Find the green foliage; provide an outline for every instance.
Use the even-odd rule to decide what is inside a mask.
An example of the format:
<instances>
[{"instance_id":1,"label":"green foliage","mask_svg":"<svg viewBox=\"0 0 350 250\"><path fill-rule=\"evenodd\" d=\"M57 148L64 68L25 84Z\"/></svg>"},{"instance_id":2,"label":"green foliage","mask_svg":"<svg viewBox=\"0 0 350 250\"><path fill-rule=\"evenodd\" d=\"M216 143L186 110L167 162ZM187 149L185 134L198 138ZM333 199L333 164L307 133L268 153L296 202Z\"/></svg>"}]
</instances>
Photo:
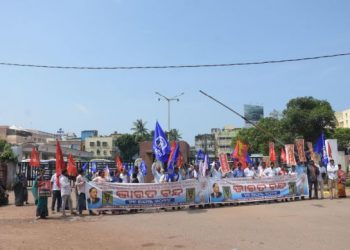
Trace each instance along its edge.
<instances>
[{"instance_id":1,"label":"green foliage","mask_svg":"<svg viewBox=\"0 0 350 250\"><path fill-rule=\"evenodd\" d=\"M167 133L168 141L180 141L178 140L182 139L182 137L178 130L176 129L172 129L168 132Z\"/></svg>"},{"instance_id":2,"label":"green foliage","mask_svg":"<svg viewBox=\"0 0 350 250\"><path fill-rule=\"evenodd\" d=\"M295 137L301 137L307 140L312 142L316 141L320 134L326 128L331 131L335 128L336 123L336 119L334 113L331 106L329 102L324 100L319 100L312 97L300 97L292 99L288 102L287 107L283 112L283 119L285 123L285 131L289 131Z\"/></svg>"},{"instance_id":3,"label":"green foliage","mask_svg":"<svg viewBox=\"0 0 350 250\"><path fill-rule=\"evenodd\" d=\"M333 131L335 127L336 121L333 111L329 102L315 99L312 97L301 97L299 98L292 99L287 103L287 107L283 112L281 120L277 112L271 117L264 118L259 121L257 125L261 130L254 127L241 129L236 138L233 138L232 146L234 147L237 139L249 144L249 153L262 153L266 156L268 153L268 142L270 141L275 142L275 148L279 151L283 145L277 142L280 141L284 144L292 144L296 138L303 138L307 141L315 142L323 130L327 135ZM343 146L350 141L347 135L344 131L338 131L339 138L343 138Z\"/></svg>"},{"instance_id":4,"label":"green foliage","mask_svg":"<svg viewBox=\"0 0 350 250\"><path fill-rule=\"evenodd\" d=\"M146 141L146 140L150 140L151 138L149 131L146 127L147 122L143 122L142 119L138 119L134 122L133 123L134 127L130 129L135 132L132 134L134 135L137 142Z\"/></svg>"},{"instance_id":5,"label":"green foliage","mask_svg":"<svg viewBox=\"0 0 350 250\"><path fill-rule=\"evenodd\" d=\"M5 161L12 161L17 162L17 158L14 154L11 148L10 144L9 144L4 140L0 140L0 160Z\"/></svg>"},{"instance_id":6,"label":"green foliage","mask_svg":"<svg viewBox=\"0 0 350 250\"><path fill-rule=\"evenodd\" d=\"M122 134L116 141L116 146L119 148L121 157L122 157L123 161L132 161L133 156L137 154L139 151L139 145L134 135L126 134Z\"/></svg>"},{"instance_id":7,"label":"green foliage","mask_svg":"<svg viewBox=\"0 0 350 250\"><path fill-rule=\"evenodd\" d=\"M334 132L331 136L331 138L337 139L338 143L338 150L343 151L348 148L350 147L350 128L336 128Z\"/></svg>"}]
</instances>

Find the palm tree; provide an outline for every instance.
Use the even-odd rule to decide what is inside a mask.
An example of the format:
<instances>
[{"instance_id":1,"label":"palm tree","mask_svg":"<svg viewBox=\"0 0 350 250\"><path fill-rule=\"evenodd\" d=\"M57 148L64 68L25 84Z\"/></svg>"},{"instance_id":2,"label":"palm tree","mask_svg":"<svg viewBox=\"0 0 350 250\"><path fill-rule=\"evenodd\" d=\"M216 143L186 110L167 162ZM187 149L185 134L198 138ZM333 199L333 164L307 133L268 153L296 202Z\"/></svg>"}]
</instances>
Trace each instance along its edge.
<instances>
[{"instance_id":1,"label":"palm tree","mask_svg":"<svg viewBox=\"0 0 350 250\"><path fill-rule=\"evenodd\" d=\"M146 123L148 123L141 120L143 119L138 119L134 122L133 123L134 127L130 129L135 132L132 134L139 140L137 141L144 140L150 139L149 138L150 136L149 131L146 127Z\"/></svg>"},{"instance_id":2,"label":"palm tree","mask_svg":"<svg viewBox=\"0 0 350 250\"><path fill-rule=\"evenodd\" d=\"M181 139L182 139L182 137L178 130L179 129L171 129L167 134L169 142L170 141L177 141Z\"/></svg>"}]
</instances>

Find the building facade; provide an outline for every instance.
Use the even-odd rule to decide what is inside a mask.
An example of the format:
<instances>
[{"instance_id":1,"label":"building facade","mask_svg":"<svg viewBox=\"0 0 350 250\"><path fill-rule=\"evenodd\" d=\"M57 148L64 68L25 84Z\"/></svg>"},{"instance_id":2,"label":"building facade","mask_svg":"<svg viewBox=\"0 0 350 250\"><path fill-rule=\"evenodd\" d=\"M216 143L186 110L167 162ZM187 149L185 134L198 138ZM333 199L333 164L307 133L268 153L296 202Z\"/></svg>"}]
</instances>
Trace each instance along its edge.
<instances>
[{"instance_id":1,"label":"building facade","mask_svg":"<svg viewBox=\"0 0 350 250\"><path fill-rule=\"evenodd\" d=\"M98 135L98 131L96 130L83 130L85 131L81 131L81 139L83 142L86 138L93 137L97 137Z\"/></svg>"},{"instance_id":2,"label":"building facade","mask_svg":"<svg viewBox=\"0 0 350 250\"><path fill-rule=\"evenodd\" d=\"M214 134L200 134L195 136L195 149L197 153L200 149L201 150L205 153L212 159L216 157L216 147L215 138Z\"/></svg>"},{"instance_id":3,"label":"building facade","mask_svg":"<svg viewBox=\"0 0 350 250\"><path fill-rule=\"evenodd\" d=\"M195 147L196 151L203 150L211 159L218 158L219 154L224 153L229 155L233 152L232 143L233 138L236 137L240 129L235 127L231 125L226 125L223 129L217 128L211 128L211 134L202 134L195 136Z\"/></svg>"},{"instance_id":4,"label":"building facade","mask_svg":"<svg viewBox=\"0 0 350 250\"><path fill-rule=\"evenodd\" d=\"M350 109L348 109L343 111L337 112L335 112L335 116L337 121L337 127L342 128L350 128Z\"/></svg>"},{"instance_id":5,"label":"building facade","mask_svg":"<svg viewBox=\"0 0 350 250\"><path fill-rule=\"evenodd\" d=\"M108 159L114 157L114 156L116 152L116 148L115 144L118 137L114 135L110 136L106 136L92 137L85 138L85 142L84 143L85 147L85 151L90 152L91 152L94 158L101 158Z\"/></svg>"},{"instance_id":6,"label":"building facade","mask_svg":"<svg viewBox=\"0 0 350 250\"><path fill-rule=\"evenodd\" d=\"M244 117L253 123L253 124L257 124L259 120L263 118L264 116L264 110L263 106L253 105L244 105ZM245 122L245 127L252 127L253 125L251 123Z\"/></svg>"},{"instance_id":7,"label":"building facade","mask_svg":"<svg viewBox=\"0 0 350 250\"><path fill-rule=\"evenodd\" d=\"M6 140L9 144L14 145L20 145L24 143L46 143L50 140L54 140L56 139L56 135L54 134L36 130L26 129L14 126L0 126L0 139Z\"/></svg>"},{"instance_id":8,"label":"building facade","mask_svg":"<svg viewBox=\"0 0 350 250\"><path fill-rule=\"evenodd\" d=\"M236 137L240 129L241 128L235 128L235 127L231 125L227 125L222 129L212 129L212 133L213 133L215 137L216 149L216 156L218 157L219 154L224 153L228 155L232 154L233 150L232 145L232 141L234 137Z\"/></svg>"}]
</instances>

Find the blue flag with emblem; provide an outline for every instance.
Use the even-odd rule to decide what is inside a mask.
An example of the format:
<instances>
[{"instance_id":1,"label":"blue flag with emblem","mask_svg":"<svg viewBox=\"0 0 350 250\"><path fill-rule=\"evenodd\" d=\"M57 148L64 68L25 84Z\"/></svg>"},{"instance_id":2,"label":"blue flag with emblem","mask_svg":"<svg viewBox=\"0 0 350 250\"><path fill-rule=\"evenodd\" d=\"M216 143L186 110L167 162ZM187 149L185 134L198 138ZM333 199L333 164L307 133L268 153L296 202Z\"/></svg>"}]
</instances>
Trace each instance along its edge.
<instances>
[{"instance_id":1,"label":"blue flag with emblem","mask_svg":"<svg viewBox=\"0 0 350 250\"><path fill-rule=\"evenodd\" d=\"M140 165L140 169L143 175L146 176L147 174L147 167L143 159Z\"/></svg>"},{"instance_id":2,"label":"blue flag with emblem","mask_svg":"<svg viewBox=\"0 0 350 250\"><path fill-rule=\"evenodd\" d=\"M314 147L314 151L320 155L321 156L321 160L324 166L326 166L328 163L328 159L326 151L325 137L324 132L322 132L316 143Z\"/></svg>"},{"instance_id":3,"label":"blue flag with emblem","mask_svg":"<svg viewBox=\"0 0 350 250\"><path fill-rule=\"evenodd\" d=\"M204 161L205 155L205 154L201 149L197 152L196 159L196 164L198 165L200 161Z\"/></svg>"},{"instance_id":4,"label":"blue flag with emblem","mask_svg":"<svg viewBox=\"0 0 350 250\"><path fill-rule=\"evenodd\" d=\"M152 148L155 155L156 159L164 163L168 161L168 155L170 152L170 147L164 132L160 126L158 122L156 122L156 125L154 135Z\"/></svg>"},{"instance_id":5,"label":"blue flag with emblem","mask_svg":"<svg viewBox=\"0 0 350 250\"><path fill-rule=\"evenodd\" d=\"M88 164L88 162L85 162L83 166L82 165L82 170L85 172L87 168Z\"/></svg>"}]
</instances>

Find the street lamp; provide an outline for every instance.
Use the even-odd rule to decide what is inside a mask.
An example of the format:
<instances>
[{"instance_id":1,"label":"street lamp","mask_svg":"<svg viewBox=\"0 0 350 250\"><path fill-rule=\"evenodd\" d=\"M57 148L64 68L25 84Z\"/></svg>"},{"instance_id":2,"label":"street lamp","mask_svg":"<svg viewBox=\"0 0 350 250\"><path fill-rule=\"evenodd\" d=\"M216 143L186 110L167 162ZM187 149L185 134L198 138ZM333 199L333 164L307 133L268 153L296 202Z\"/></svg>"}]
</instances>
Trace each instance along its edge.
<instances>
[{"instance_id":1,"label":"street lamp","mask_svg":"<svg viewBox=\"0 0 350 250\"><path fill-rule=\"evenodd\" d=\"M155 92L156 95L160 96L158 99L159 102L161 99L160 97L161 97L168 102L168 132L170 132L170 102L173 101L178 101L178 102L180 101L179 97L185 94L184 93L183 91L182 93L170 98L165 96L158 92Z\"/></svg>"}]
</instances>

